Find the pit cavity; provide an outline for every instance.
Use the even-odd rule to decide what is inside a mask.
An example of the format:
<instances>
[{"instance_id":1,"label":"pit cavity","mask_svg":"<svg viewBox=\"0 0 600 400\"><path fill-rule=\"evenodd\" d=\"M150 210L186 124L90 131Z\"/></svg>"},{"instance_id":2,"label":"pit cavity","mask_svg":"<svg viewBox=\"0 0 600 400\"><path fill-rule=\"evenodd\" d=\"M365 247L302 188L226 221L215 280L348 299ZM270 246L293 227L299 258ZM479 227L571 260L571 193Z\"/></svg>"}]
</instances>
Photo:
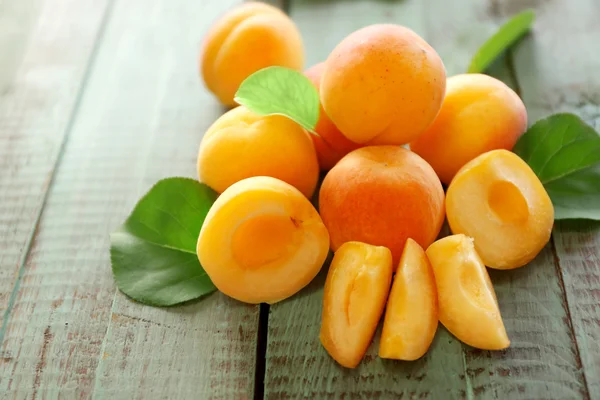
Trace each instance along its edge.
<instances>
[{"instance_id":1,"label":"pit cavity","mask_svg":"<svg viewBox=\"0 0 600 400\"><path fill-rule=\"evenodd\" d=\"M488 194L488 203L490 208L501 221L508 223L523 223L528 219L529 213L527 202L520 189L514 183L507 181L498 181L491 184Z\"/></svg>"},{"instance_id":2,"label":"pit cavity","mask_svg":"<svg viewBox=\"0 0 600 400\"><path fill-rule=\"evenodd\" d=\"M264 265L277 260L288 254L294 248L294 238L299 226L289 216L273 215L263 215L255 217L244 222L240 225L234 233L232 239L232 253L234 258L243 268L252 269L258 268Z\"/></svg>"}]
</instances>

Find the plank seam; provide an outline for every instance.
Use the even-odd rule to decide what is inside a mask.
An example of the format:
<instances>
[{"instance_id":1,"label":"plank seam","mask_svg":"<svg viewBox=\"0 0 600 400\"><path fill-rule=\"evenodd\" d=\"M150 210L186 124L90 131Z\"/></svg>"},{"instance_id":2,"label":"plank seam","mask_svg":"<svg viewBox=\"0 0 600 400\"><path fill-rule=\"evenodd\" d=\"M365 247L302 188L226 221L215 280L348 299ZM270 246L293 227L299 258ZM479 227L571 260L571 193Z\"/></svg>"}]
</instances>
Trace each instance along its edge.
<instances>
[{"instance_id":1,"label":"plank seam","mask_svg":"<svg viewBox=\"0 0 600 400\"><path fill-rule=\"evenodd\" d=\"M20 259L17 276L15 283L11 292L7 306L3 316L2 326L0 328L0 347L4 342L5 336L9 318L19 292L20 286L32 248L34 240L39 230L42 215L46 205L52 185L64 154L69 137L73 129L92 70L105 32L106 26L112 11L114 0L108 0L108 4L105 8L87 64L85 68L84 74L76 96L74 104L66 127L64 136L61 142L58 153L49 177L38 212L35 218L33 228L25 245L24 252Z\"/></svg>"},{"instance_id":2,"label":"plank seam","mask_svg":"<svg viewBox=\"0 0 600 400\"><path fill-rule=\"evenodd\" d=\"M259 306L259 314L257 334L257 338L255 372L254 400L264 400L266 366L266 358L268 335L268 324L270 309L270 305L262 302Z\"/></svg>"},{"instance_id":3,"label":"plank seam","mask_svg":"<svg viewBox=\"0 0 600 400\"><path fill-rule=\"evenodd\" d=\"M585 390L584 397L586 400L590 400L590 390L587 382L586 371L583 367L579 345L573 323L568 296L565 286L563 272L559 257L557 252L553 234L552 234L550 243L559 285L561 290L564 301L568 327L572 336L575 349L576 366L581 370L582 374L583 385Z\"/></svg>"}]
</instances>

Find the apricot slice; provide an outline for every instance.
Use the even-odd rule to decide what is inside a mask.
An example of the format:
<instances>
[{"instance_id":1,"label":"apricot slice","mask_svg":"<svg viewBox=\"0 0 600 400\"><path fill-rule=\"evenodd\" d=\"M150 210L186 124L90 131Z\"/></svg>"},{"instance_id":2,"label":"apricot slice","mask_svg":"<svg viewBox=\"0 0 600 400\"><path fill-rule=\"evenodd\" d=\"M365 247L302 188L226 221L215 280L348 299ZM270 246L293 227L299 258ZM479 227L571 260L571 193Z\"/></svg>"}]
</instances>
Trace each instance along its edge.
<instances>
[{"instance_id":1,"label":"apricot slice","mask_svg":"<svg viewBox=\"0 0 600 400\"><path fill-rule=\"evenodd\" d=\"M383 326L379 351L379 356L383 358L403 360L409 361L418 359L424 355L433 341L438 324L438 305L437 292L434 274L428 259L420 245L411 239L407 239L388 299Z\"/></svg>"},{"instance_id":2,"label":"apricot slice","mask_svg":"<svg viewBox=\"0 0 600 400\"><path fill-rule=\"evenodd\" d=\"M340 364L345 367L352 368L357 367L367 350L382 314L389 291L393 269L391 252L388 248L357 242L347 242L340 247L335 254L329 270L324 289L322 322L320 334L321 342L330 355Z\"/></svg>"},{"instance_id":3,"label":"apricot slice","mask_svg":"<svg viewBox=\"0 0 600 400\"><path fill-rule=\"evenodd\" d=\"M318 213L308 199L294 187L280 180L270 177L251 177L233 184L219 196L208 213L198 238L197 255L204 269L219 290L229 296L246 303L274 303L293 295L309 283L321 269L329 250L329 235Z\"/></svg>"},{"instance_id":4,"label":"apricot slice","mask_svg":"<svg viewBox=\"0 0 600 400\"><path fill-rule=\"evenodd\" d=\"M434 272L438 293L440 322L455 336L464 343L477 348L488 350L497 350L507 348L510 344L501 316L495 292L486 269L473 244L473 239L461 234L446 237L433 243L426 251Z\"/></svg>"},{"instance_id":5,"label":"apricot slice","mask_svg":"<svg viewBox=\"0 0 600 400\"><path fill-rule=\"evenodd\" d=\"M446 205L446 212L451 230L456 234L461 233L474 238L475 247L485 265L498 269L513 269L527 264L540 252L549 240L554 220L554 211L552 203L543 185L528 165L515 154L506 150L494 150L483 154L468 163L458 172L447 190Z\"/></svg>"}]
</instances>

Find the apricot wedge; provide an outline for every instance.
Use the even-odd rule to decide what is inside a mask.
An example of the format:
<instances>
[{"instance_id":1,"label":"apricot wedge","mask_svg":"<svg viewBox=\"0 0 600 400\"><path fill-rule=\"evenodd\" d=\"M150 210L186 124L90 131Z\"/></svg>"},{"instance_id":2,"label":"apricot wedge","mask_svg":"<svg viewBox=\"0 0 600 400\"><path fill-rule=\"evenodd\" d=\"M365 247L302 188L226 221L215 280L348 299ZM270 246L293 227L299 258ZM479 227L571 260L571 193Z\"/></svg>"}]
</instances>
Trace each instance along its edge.
<instances>
[{"instance_id":1,"label":"apricot wedge","mask_svg":"<svg viewBox=\"0 0 600 400\"><path fill-rule=\"evenodd\" d=\"M353 368L359 364L369 346L383 311L390 287L392 272L392 255L389 248L357 242L347 242L336 251L327 276L324 291L322 322L320 334L321 342L332 358L344 367Z\"/></svg>"},{"instance_id":2,"label":"apricot wedge","mask_svg":"<svg viewBox=\"0 0 600 400\"><path fill-rule=\"evenodd\" d=\"M412 239L408 239L404 248L388 299L384 320L379 351L379 356L383 358L411 361L422 357L427 351L433 341L438 324L438 305L437 292L434 274L426 255L421 246Z\"/></svg>"},{"instance_id":3,"label":"apricot wedge","mask_svg":"<svg viewBox=\"0 0 600 400\"><path fill-rule=\"evenodd\" d=\"M440 322L455 336L463 342L473 347L488 350L498 350L507 348L510 344L501 316L496 296L487 271L473 244L473 239L462 234L458 234L443 238L433 243L426 251L434 272L438 291L439 311Z\"/></svg>"},{"instance_id":4,"label":"apricot wedge","mask_svg":"<svg viewBox=\"0 0 600 400\"><path fill-rule=\"evenodd\" d=\"M321 269L329 250L329 235L318 213L306 197L294 187L278 179L264 176L244 179L227 188L215 202L208 213L198 238L197 255L204 269L219 290L229 296L246 303L274 303L292 295L308 284Z\"/></svg>"}]
</instances>

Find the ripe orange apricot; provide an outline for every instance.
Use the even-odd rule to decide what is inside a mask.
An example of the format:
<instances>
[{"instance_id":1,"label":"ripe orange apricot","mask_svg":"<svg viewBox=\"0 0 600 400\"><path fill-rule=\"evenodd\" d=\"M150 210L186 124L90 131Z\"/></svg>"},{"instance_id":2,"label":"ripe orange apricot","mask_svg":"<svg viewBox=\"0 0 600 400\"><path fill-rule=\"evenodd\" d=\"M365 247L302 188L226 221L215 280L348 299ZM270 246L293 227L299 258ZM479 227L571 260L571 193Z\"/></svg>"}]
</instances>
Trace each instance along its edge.
<instances>
[{"instance_id":1,"label":"ripe orange apricot","mask_svg":"<svg viewBox=\"0 0 600 400\"><path fill-rule=\"evenodd\" d=\"M413 240L409 238L406 243L398 268L395 275L387 303L379 351L379 356L385 358L411 361L422 357L427 351L433 341L438 324L438 306L437 291L434 274L428 259L422 248Z\"/></svg>"},{"instance_id":2,"label":"ripe orange apricot","mask_svg":"<svg viewBox=\"0 0 600 400\"><path fill-rule=\"evenodd\" d=\"M435 242L426 251L434 271L438 294L440 322L455 336L464 343L477 348L488 350L498 350L507 348L510 344L501 316L495 292L486 269L475 249L472 238L460 234L446 237Z\"/></svg>"},{"instance_id":3,"label":"ripe orange apricot","mask_svg":"<svg viewBox=\"0 0 600 400\"><path fill-rule=\"evenodd\" d=\"M296 187L306 196L310 197L314 191L318 180L319 168L314 148L308 133L296 123L283 116L260 116L252 112L245 107L241 106L226 112L207 130L200 145L198 160L198 173L199 179L220 193L239 180L254 176L271 176L282 180Z\"/></svg>"},{"instance_id":4,"label":"ripe orange apricot","mask_svg":"<svg viewBox=\"0 0 600 400\"><path fill-rule=\"evenodd\" d=\"M549 240L554 220L554 211L552 203L543 185L528 165L515 154L506 150L494 150L483 154L468 163L458 172L447 190L446 209L449 224L453 233L462 233L474 238L475 246L485 265L499 269L513 269L527 264L538 254Z\"/></svg>"},{"instance_id":5,"label":"ripe orange apricot","mask_svg":"<svg viewBox=\"0 0 600 400\"><path fill-rule=\"evenodd\" d=\"M389 24L378 24L363 28L349 35L335 48L326 60L321 82L320 95L324 109L333 122L350 141L363 144L404 144L413 140L429 126L438 113L444 96L446 81L444 65L435 50L417 34L406 27Z\"/></svg>"},{"instance_id":6,"label":"ripe orange apricot","mask_svg":"<svg viewBox=\"0 0 600 400\"><path fill-rule=\"evenodd\" d=\"M390 286L393 269L391 253L389 249L357 242L348 242L341 246L335 254L328 272L324 290L322 321L320 336L321 342L330 355L340 364L345 367L352 368L357 367L367 350L384 309Z\"/></svg>"},{"instance_id":7,"label":"ripe orange apricot","mask_svg":"<svg viewBox=\"0 0 600 400\"><path fill-rule=\"evenodd\" d=\"M358 149L345 156L325 177L319 195L319 208L324 222L330 232L332 249L336 251L344 242L357 241L389 248L393 255L394 263L398 263L407 239L412 238L424 248L434 241L440 230L444 220L444 193L441 183L432 168L416 154L398 146L371 146Z\"/></svg>"},{"instance_id":8,"label":"ripe orange apricot","mask_svg":"<svg viewBox=\"0 0 600 400\"><path fill-rule=\"evenodd\" d=\"M512 149L520 136L527 129L527 114L525 106L517 94L505 84L497 79L483 74L463 74L448 78L446 94L439 114L430 127L410 144L410 148L430 163L442 181L448 185L456 173L462 166L479 155L495 149Z\"/></svg>"},{"instance_id":9,"label":"ripe orange apricot","mask_svg":"<svg viewBox=\"0 0 600 400\"><path fill-rule=\"evenodd\" d=\"M321 269L329 250L329 238L328 233L319 215L308 199L294 187L280 180L269 177L253 177L235 183L219 196L207 214L198 238L197 253L201 265L219 290L229 296L246 303L274 303L293 295L309 283Z\"/></svg>"},{"instance_id":10,"label":"ripe orange apricot","mask_svg":"<svg viewBox=\"0 0 600 400\"><path fill-rule=\"evenodd\" d=\"M287 15L277 8L260 2L246 2L231 10L220 18L211 28L204 40L200 63L201 73L206 86L225 106L235 106L234 96L241 82L254 72L269 66L282 66L301 71L304 63L304 51L301 36L295 24Z\"/></svg>"},{"instance_id":11,"label":"ripe orange apricot","mask_svg":"<svg viewBox=\"0 0 600 400\"><path fill-rule=\"evenodd\" d=\"M321 105L320 110L319 119L315 129L319 136L311 135L317 154L321 170L326 171L330 169L344 156L351 151L362 146L349 140L341 133L329 118ZM319 63L305 71L305 74L319 91L321 77L324 67L324 63Z\"/></svg>"}]
</instances>

